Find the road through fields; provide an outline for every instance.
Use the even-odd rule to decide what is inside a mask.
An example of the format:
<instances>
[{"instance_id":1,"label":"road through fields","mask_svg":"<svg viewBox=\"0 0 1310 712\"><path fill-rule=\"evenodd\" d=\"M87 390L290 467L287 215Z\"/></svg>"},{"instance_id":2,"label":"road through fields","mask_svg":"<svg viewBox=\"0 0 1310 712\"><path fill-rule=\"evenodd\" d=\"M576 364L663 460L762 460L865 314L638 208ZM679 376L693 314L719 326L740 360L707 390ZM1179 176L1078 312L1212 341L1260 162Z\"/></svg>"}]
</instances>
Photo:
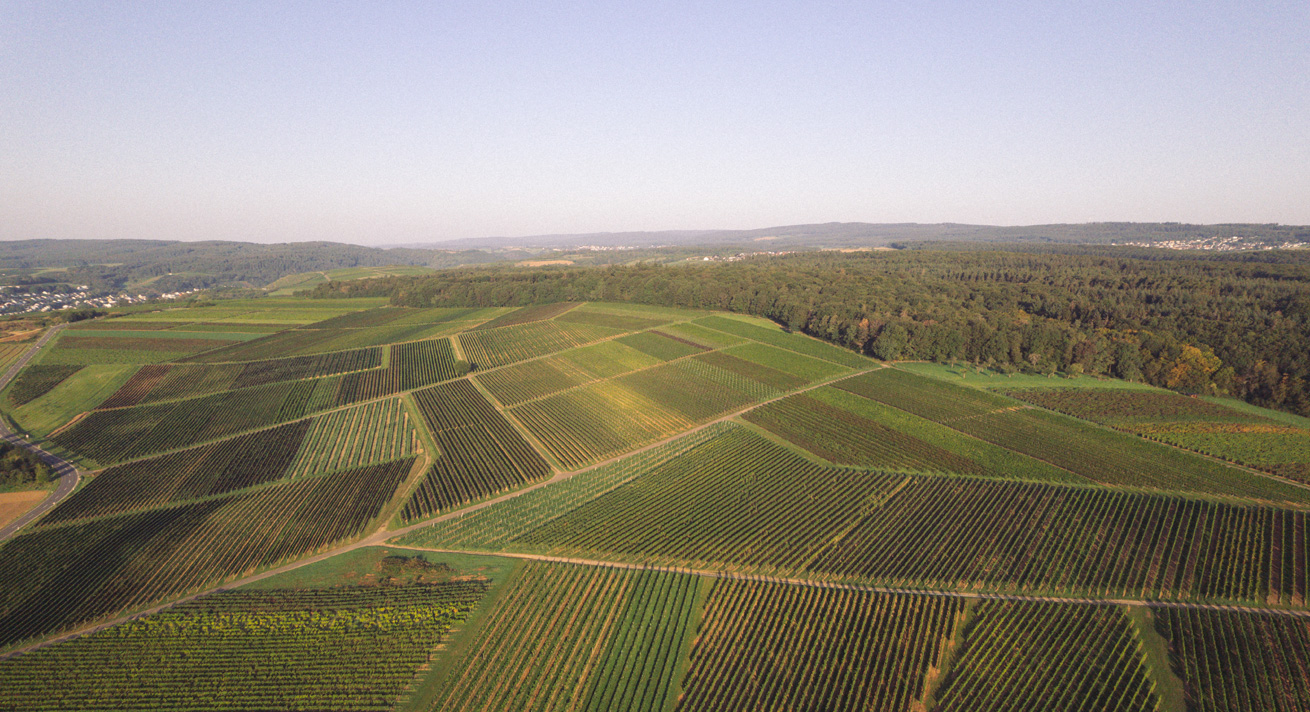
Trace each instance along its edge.
<instances>
[{"instance_id":1,"label":"road through fields","mask_svg":"<svg viewBox=\"0 0 1310 712\"><path fill-rule=\"evenodd\" d=\"M54 468L57 476L57 485L55 490L24 515L0 530L0 543L11 537L19 530L54 507L74 490L80 478L80 474L72 463L57 456L27 441L25 437L12 432L7 422L0 417L0 438L31 451ZM22 356L0 377L0 390L6 387L22 368L26 366L42 347L57 335L67 325L61 324L51 328Z\"/></svg>"}]
</instances>

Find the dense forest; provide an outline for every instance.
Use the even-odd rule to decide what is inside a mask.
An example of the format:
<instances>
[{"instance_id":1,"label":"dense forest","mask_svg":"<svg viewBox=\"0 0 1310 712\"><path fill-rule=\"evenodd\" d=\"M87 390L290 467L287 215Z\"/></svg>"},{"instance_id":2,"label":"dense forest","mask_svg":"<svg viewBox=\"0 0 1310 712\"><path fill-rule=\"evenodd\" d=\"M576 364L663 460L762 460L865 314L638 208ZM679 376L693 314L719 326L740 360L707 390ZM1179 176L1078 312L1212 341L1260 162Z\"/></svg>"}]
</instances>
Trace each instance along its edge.
<instances>
[{"instance_id":1,"label":"dense forest","mask_svg":"<svg viewBox=\"0 0 1310 712\"><path fill-rule=\"evenodd\" d=\"M1095 248L983 250L975 247L846 253L818 252L751 258L724 264L534 269L498 268L444 271L432 276L387 278L320 285L314 296L389 296L397 306L518 305L567 300L605 300L720 309L766 317L788 327L879 358L974 363L1007 371L1110 375L1194 393L1230 393L1254 403L1310 414L1310 252L1190 253Z\"/></svg>"}]
</instances>

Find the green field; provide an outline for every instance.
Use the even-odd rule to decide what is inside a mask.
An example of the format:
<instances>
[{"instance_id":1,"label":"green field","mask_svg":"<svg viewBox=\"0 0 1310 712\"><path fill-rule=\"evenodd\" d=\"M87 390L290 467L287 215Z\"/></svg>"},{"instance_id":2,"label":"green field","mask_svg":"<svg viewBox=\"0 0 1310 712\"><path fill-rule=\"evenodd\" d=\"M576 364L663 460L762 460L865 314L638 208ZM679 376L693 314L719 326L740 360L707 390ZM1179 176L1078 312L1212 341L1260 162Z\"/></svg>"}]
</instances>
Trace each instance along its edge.
<instances>
[{"instance_id":1,"label":"green field","mask_svg":"<svg viewBox=\"0 0 1310 712\"><path fill-rule=\"evenodd\" d=\"M75 492L0 546L0 651L21 653L0 663L0 709L611 710L1282 710L1309 709L1310 488L1310 421L1221 399L1199 398L1111 379L1008 375L969 367L878 361L758 319L720 312L604 302L392 306L384 300L274 296L147 311L72 325L0 394L0 410L26 436L83 467ZM314 272L269 285L276 296L326 281ZM364 268L327 273L334 280L392 272ZM109 627L53 645L44 640L108 623Z\"/></svg>"}]
</instances>

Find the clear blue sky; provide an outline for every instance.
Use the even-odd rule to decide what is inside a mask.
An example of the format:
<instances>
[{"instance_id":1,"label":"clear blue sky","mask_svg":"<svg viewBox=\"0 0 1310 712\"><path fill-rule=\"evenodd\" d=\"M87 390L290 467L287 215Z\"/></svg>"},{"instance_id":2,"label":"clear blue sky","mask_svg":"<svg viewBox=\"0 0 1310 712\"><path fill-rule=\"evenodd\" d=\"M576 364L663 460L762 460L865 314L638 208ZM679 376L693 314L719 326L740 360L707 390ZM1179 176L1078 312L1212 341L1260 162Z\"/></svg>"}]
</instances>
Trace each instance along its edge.
<instances>
[{"instance_id":1,"label":"clear blue sky","mask_svg":"<svg viewBox=\"0 0 1310 712\"><path fill-rule=\"evenodd\" d=\"M832 221L1022 224L1111 220L1310 223L1310 2L608 3L520 2L91 3L9 0L0 5L0 238L323 239L373 244L498 235L696 228L745 228Z\"/></svg>"}]
</instances>

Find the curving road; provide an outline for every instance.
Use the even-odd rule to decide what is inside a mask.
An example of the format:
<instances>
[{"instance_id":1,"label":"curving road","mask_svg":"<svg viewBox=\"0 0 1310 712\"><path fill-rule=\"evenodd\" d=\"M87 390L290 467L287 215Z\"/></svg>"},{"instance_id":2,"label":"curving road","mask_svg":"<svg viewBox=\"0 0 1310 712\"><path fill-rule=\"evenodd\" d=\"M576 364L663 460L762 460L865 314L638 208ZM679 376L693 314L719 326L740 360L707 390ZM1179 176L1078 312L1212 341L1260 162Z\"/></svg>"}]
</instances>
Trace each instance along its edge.
<instances>
[{"instance_id":1,"label":"curving road","mask_svg":"<svg viewBox=\"0 0 1310 712\"><path fill-rule=\"evenodd\" d=\"M54 507L74 490L81 476L73 464L27 441L26 437L13 433L4 418L0 418L0 437L32 452L54 468L57 476L57 485L54 491L24 515L10 524L0 529L0 543L11 537L19 530ZM67 325L61 324L50 329L0 377L0 389L4 388L31 360L43 346L56 336Z\"/></svg>"}]
</instances>

